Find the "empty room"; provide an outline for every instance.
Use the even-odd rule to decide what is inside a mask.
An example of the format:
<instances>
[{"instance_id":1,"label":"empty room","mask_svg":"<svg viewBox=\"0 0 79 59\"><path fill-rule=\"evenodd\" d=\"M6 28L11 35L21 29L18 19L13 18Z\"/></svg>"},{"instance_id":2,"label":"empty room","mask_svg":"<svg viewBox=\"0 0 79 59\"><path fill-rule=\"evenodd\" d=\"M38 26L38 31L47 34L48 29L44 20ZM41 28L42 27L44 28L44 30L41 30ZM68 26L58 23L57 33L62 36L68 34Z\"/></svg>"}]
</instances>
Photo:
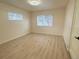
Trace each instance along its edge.
<instances>
[{"instance_id":1,"label":"empty room","mask_svg":"<svg viewBox=\"0 0 79 59\"><path fill-rule=\"evenodd\" d=\"M79 59L79 0L0 0L0 59Z\"/></svg>"}]
</instances>

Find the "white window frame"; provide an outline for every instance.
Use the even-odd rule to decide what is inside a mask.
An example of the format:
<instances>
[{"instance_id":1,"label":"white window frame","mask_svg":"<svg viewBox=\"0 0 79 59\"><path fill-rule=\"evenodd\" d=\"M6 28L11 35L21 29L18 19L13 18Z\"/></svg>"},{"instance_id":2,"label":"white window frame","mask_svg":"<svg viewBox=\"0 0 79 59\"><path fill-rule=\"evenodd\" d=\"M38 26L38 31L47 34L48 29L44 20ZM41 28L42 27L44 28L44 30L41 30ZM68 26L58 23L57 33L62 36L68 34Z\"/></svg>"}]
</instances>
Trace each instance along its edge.
<instances>
[{"instance_id":1,"label":"white window frame","mask_svg":"<svg viewBox=\"0 0 79 59\"><path fill-rule=\"evenodd\" d=\"M51 15L38 15L37 18L37 26L42 27L52 27L53 25L53 16ZM41 17L42 19L40 19ZM45 19L43 19L43 18L44 18ZM40 22L40 23L39 24L39 22Z\"/></svg>"},{"instance_id":2,"label":"white window frame","mask_svg":"<svg viewBox=\"0 0 79 59\"><path fill-rule=\"evenodd\" d=\"M19 21L23 20L23 15L19 13L12 12L8 12L8 20L15 21Z\"/></svg>"}]
</instances>

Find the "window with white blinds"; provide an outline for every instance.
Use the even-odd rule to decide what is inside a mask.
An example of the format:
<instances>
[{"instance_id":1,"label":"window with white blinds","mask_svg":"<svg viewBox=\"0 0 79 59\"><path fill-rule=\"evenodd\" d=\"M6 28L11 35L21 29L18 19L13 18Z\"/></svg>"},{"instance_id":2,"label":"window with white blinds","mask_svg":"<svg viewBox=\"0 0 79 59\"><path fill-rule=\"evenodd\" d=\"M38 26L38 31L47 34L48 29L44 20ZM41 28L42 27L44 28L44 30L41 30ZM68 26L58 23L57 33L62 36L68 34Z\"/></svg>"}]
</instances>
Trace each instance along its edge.
<instances>
[{"instance_id":1,"label":"window with white blinds","mask_svg":"<svg viewBox=\"0 0 79 59\"><path fill-rule=\"evenodd\" d=\"M37 26L49 26L47 27L53 26L53 16L49 15L48 16L42 15L38 16L37 17Z\"/></svg>"},{"instance_id":2,"label":"window with white blinds","mask_svg":"<svg viewBox=\"0 0 79 59\"><path fill-rule=\"evenodd\" d=\"M23 15L21 14L15 13L13 12L9 12L8 15L8 20L23 20Z\"/></svg>"}]
</instances>

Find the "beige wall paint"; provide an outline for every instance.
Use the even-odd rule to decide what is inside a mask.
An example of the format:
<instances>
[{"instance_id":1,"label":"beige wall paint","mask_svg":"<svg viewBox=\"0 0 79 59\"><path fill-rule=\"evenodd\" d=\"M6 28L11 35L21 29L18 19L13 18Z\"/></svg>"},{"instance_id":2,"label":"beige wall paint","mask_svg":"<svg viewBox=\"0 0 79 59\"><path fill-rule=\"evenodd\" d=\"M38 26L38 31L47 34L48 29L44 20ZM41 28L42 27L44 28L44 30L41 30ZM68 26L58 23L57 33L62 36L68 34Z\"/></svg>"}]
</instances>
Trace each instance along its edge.
<instances>
[{"instance_id":1,"label":"beige wall paint","mask_svg":"<svg viewBox=\"0 0 79 59\"><path fill-rule=\"evenodd\" d=\"M0 3L0 45L2 43L16 38L26 34L30 32L30 16L29 12L27 12L18 8L16 8L12 6L6 4ZM20 21L12 21L8 20L8 12L14 12L22 14L24 16L24 20Z\"/></svg>"},{"instance_id":2,"label":"beige wall paint","mask_svg":"<svg viewBox=\"0 0 79 59\"><path fill-rule=\"evenodd\" d=\"M59 8L61 9L55 9L46 11L42 11L32 12L32 30L31 31L35 33L39 33L48 34L59 35L63 35L64 23L64 15L65 11L64 13L64 8ZM54 18L53 26L51 27L38 27L36 24L37 19L35 18L39 15L52 15Z\"/></svg>"},{"instance_id":3,"label":"beige wall paint","mask_svg":"<svg viewBox=\"0 0 79 59\"><path fill-rule=\"evenodd\" d=\"M69 48L69 43L71 30L72 24L73 15L74 11L74 4L75 0L69 0L69 2L66 8L65 15L65 20L64 33L64 38L67 48Z\"/></svg>"}]
</instances>

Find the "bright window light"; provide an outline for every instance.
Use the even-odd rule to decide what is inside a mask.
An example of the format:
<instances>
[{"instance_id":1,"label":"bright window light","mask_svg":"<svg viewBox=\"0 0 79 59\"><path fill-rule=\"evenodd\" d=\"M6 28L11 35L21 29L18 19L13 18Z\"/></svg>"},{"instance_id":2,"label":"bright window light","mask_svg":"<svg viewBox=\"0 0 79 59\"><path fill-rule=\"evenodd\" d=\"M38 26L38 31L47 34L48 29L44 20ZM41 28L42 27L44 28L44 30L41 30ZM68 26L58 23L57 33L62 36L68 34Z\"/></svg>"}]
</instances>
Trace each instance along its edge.
<instances>
[{"instance_id":1,"label":"bright window light","mask_svg":"<svg viewBox=\"0 0 79 59\"><path fill-rule=\"evenodd\" d=\"M41 16L37 16L37 26L48 26L49 27L53 26L53 16L49 15L48 16L40 15Z\"/></svg>"},{"instance_id":2,"label":"bright window light","mask_svg":"<svg viewBox=\"0 0 79 59\"><path fill-rule=\"evenodd\" d=\"M9 12L8 15L8 20L23 20L23 15L21 14L15 13L13 12Z\"/></svg>"}]
</instances>

